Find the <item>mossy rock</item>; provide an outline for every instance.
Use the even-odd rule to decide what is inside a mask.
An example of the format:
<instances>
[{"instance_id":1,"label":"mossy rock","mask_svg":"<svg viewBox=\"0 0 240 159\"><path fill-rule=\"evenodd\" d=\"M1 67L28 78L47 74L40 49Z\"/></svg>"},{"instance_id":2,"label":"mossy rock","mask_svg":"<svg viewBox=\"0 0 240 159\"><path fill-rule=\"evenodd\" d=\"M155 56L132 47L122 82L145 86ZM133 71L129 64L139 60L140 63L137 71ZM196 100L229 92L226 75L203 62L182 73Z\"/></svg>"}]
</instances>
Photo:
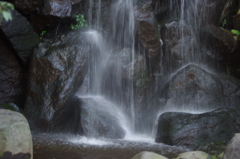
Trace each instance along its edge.
<instances>
[{"instance_id":1,"label":"mossy rock","mask_svg":"<svg viewBox=\"0 0 240 159\"><path fill-rule=\"evenodd\" d=\"M199 151L203 151L209 154L214 156L218 156L218 154L219 154L225 150L227 143L225 143L220 141L218 142L217 140L216 142L212 142L201 145L195 150Z\"/></svg>"},{"instance_id":2,"label":"mossy rock","mask_svg":"<svg viewBox=\"0 0 240 159\"><path fill-rule=\"evenodd\" d=\"M13 103L5 103L0 105L0 109L6 109L19 112L20 111L18 107L18 106Z\"/></svg>"}]
</instances>

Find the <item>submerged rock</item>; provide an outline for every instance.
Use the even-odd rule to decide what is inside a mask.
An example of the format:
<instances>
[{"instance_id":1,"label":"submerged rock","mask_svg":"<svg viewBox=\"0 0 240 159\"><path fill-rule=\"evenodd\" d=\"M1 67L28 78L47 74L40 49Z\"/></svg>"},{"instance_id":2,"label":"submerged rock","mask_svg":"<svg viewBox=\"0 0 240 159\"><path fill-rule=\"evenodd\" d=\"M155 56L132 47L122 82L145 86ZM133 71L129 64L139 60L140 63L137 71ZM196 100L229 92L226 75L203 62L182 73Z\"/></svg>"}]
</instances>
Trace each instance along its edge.
<instances>
[{"instance_id":1,"label":"submerged rock","mask_svg":"<svg viewBox=\"0 0 240 159\"><path fill-rule=\"evenodd\" d=\"M50 121L52 118L55 112L63 107L69 105L65 102L70 98L74 96L76 92L79 88L84 78L85 73L86 55L90 53L90 43L86 39L84 34L80 31L76 31L69 34L65 37L58 38L52 41L46 41L40 44L38 48L35 52L31 60L28 85L26 105L25 106L25 110L27 117L31 120L35 121L41 119L41 120Z\"/></svg>"},{"instance_id":2,"label":"submerged rock","mask_svg":"<svg viewBox=\"0 0 240 159\"><path fill-rule=\"evenodd\" d=\"M144 152L141 152L135 155L132 159L169 159L165 157L156 153L152 152L142 151Z\"/></svg>"},{"instance_id":3,"label":"submerged rock","mask_svg":"<svg viewBox=\"0 0 240 159\"><path fill-rule=\"evenodd\" d=\"M12 159L16 158L19 159L31 159L33 158L33 154L32 139L31 134L28 123L25 117L21 114L17 112L8 110L0 109L0 119L1 117L0 123L1 127L0 128L0 154L1 158L5 159Z\"/></svg>"},{"instance_id":4,"label":"submerged rock","mask_svg":"<svg viewBox=\"0 0 240 159\"><path fill-rule=\"evenodd\" d=\"M223 159L239 159L240 153L240 134L238 133L234 135L234 136L228 144L224 153Z\"/></svg>"},{"instance_id":5,"label":"submerged rock","mask_svg":"<svg viewBox=\"0 0 240 159\"><path fill-rule=\"evenodd\" d=\"M171 145L184 146L189 148L194 149L201 145L212 142L220 142L227 143L230 139L233 134L239 131L239 123L237 122L238 118L236 111L229 109L219 109L214 111L201 114L193 114L177 112L168 112L160 115L158 122L158 127L157 131L156 142L164 143Z\"/></svg>"},{"instance_id":6,"label":"submerged rock","mask_svg":"<svg viewBox=\"0 0 240 159\"><path fill-rule=\"evenodd\" d=\"M198 151L193 151L189 152L182 153L175 159L209 159L212 157L210 155L204 152Z\"/></svg>"}]
</instances>

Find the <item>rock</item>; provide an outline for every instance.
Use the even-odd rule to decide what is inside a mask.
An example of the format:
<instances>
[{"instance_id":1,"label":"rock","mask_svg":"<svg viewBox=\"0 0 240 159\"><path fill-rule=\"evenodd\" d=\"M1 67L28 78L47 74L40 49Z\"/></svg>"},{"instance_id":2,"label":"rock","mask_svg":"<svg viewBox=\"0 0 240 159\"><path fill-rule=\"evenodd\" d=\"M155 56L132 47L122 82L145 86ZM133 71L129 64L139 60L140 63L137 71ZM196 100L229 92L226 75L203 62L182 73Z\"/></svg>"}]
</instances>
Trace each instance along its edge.
<instances>
[{"instance_id":1,"label":"rock","mask_svg":"<svg viewBox=\"0 0 240 159\"><path fill-rule=\"evenodd\" d=\"M238 5L240 4L238 0L227 0L227 2L225 4L220 17L220 22L222 27L225 28L232 28L233 23L232 18L236 13L238 9Z\"/></svg>"},{"instance_id":2,"label":"rock","mask_svg":"<svg viewBox=\"0 0 240 159\"><path fill-rule=\"evenodd\" d=\"M198 151L193 151L189 152L182 153L175 159L211 159L211 156L208 154L204 152Z\"/></svg>"},{"instance_id":3,"label":"rock","mask_svg":"<svg viewBox=\"0 0 240 159\"><path fill-rule=\"evenodd\" d=\"M171 145L184 146L188 148L195 149L199 146L207 143L214 142L218 142L227 143L230 139L230 138L234 133L239 131L239 123L237 122L238 118L236 111L229 109L220 109L213 111L200 114L195 114L176 112L170 112L164 113L159 117L156 141L157 142L163 143Z\"/></svg>"},{"instance_id":4,"label":"rock","mask_svg":"<svg viewBox=\"0 0 240 159\"><path fill-rule=\"evenodd\" d=\"M20 106L21 107L23 107L24 101L24 93L26 84L24 76L24 72L22 67L21 62L19 62L17 56L16 58L15 52L11 45L8 41L4 36L5 35L1 34L0 43L0 84L1 82L0 89L0 104L7 103L14 103Z\"/></svg>"},{"instance_id":5,"label":"rock","mask_svg":"<svg viewBox=\"0 0 240 159\"><path fill-rule=\"evenodd\" d=\"M158 29L158 25L155 19L151 3L145 2L144 5L138 7L137 12L137 16L136 14L138 26L138 41L142 44L144 48L143 50L146 50L147 58L147 62L149 70L151 74L155 73L160 70L159 69L160 65L161 55L160 34Z\"/></svg>"},{"instance_id":6,"label":"rock","mask_svg":"<svg viewBox=\"0 0 240 159\"><path fill-rule=\"evenodd\" d=\"M69 34L65 37L59 37L52 41L46 41L40 44L36 50L31 60L29 75L29 78L25 110L27 117L31 120L43 119L47 121L51 120L55 112L56 111L63 107L63 105L69 105L65 102L70 98L73 97L81 85L84 78L85 73L86 55L90 53L90 44L83 33L79 30L80 31L75 31Z\"/></svg>"},{"instance_id":7,"label":"rock","mask_svg":"<svg viewBox=\"0 0 240 159\"><path fill-rule=\"evenodd\" d=\"M132 159L169 159L165 157L156 153L152 152L142 151L144 152L141 152L135 155Z\"/></svg>"},{"instance_id":8,"label":"rock","mask_svg":"<svg viewBox=\"0 0 240 159\"><path fill-rule=\"evenodd\" d=\"M233 28L237 30L240 30L240 9L239 9L236 15L233 16Z\"/></svg>"},{"instance_id":9,"label":"rock","mask_svg":"<svg viewBox=\"0 0 240 159\"><path fill-rule=\"evenodd\" d=\"M165 88L162 89L162 93L163 97L166 101L166 103L164 107L167 111L176 109L183 111L192 111L211 110L220 107L224 107L225 100L224 102L225 95L223 91L223 86L222 82L218 76L211 73L205 70L194 65L187 65L174 74L165 85Z\"/></svg>"},{"instance_id":10,"label":"rock","mask_svg":"<svg viewBox=\"0 0 240 159\"><path fill-rule=\"evenodd\" d=\"M220 59L224 59L227 56L232 53L239 47L238 40L237 38L232 35L229 31L222 28L221 27L217 27L213 25L209 25L202 34L204 36L200 37L203 39L201 40L204 44L205 42L205 46L210 49L214 49L214 51L212 52L216 53L210 56Z\"/></svg>"},{"instance_id":11,"label":"rock","mask_svg":"<svg viewBox=\"0 0 240 159\"><path fill-rule=\"evenodd\" d=\"M44 4L43 14L48 15L50 15L60 17L65 17L70 16L72 8L71 0L46 0Z\"/></svg>"},{"instance_id":12,"label":"rock","mask_svg":"<svg viewBox=\"0 0 240 159\"><path fill-rule=\"evenodd\" d=\"M83 133L83 131L81 123L81 115L82 109L81 111L82 104L81 100L78 97L74 96L75 97L70 97L64 106L60 109L56 111L51 122L50 128L49 130L53 132L64 133L82 135Z\"/></svg>"},{"instance_id":13,"label":"rock","mask_svg":"<svg viewBox=\"0 0 240 159\"><path fill-rule=\"evenodd\" d=\"M19 112L20 111L18 107L18 106L13 103L5 103L0 105L0 109L6 109Z\"/></svg>"},{"instance_id":14,"label":"rock","mask_svg":"<svg viewBox=\"0 0 240 159\"><path fill-rule=\"evenodd\" d=\"M228 144L224 153L223 158L224 159L239 159L240 153L240 134L238 133L237 132Z\"/></svg>"},{"instance_id":15,"label":"rock","mask_svg":"<svg viewBox=\"0 0 240 159\"><path fill-rule=\"evenodd\" d=\"M202 151L214 156L217 156L223 152L224 152L224 151L226 147L226 143L218 142L210 142L212 143L207 143L199 146L196 150L198 151Z\"/></svg>"},{"instance_id":16,"label":"rock","mask_svg":"<svg viewBox=\"0 0 240 159\"><path fill-rule=\"evenodd\" d=\"M175 21L170 23L169 23L162 27L161 32L162 37L163 41L163 52L164 52L163 56L163 60L164 72L170 74L174 72L185 64L189 62L190 60L191 59L187 57L192 57L192 53L193 53L196 46L194 39L194 37L191 31L191 28L181 23Z\"/></svg>"},{"instance_id":17,"label":"rock","mask_svg":"<svg viewBox=\"0 0 240 159\"><path fill-rule=\"evenodd\" d=\"M94 98L89 97L91 98L81 99L82 103L81 112L81 122L83 130L83 135L90 137L98 138L99 137L115 139L120 139L124 138L126 132L123 129L120 125L120 121L119 114L121 114L122 115L119 109L118 109L114 106L108 101L103 98L93 97Z\"/></svg>"},{"instance_id":18,"label":"rock","mask_svg":"<svg viewBox=\"0 0 240 159\"><path fill-rule=\"evenodd\" d=\"M33 158L33 154L32 139L31 134L28 123L25 117L21 114L17 112L8 110L0 109L0 119L1 117L0 123L1 127L0 128L0 154L1 158L5 159L12 159L16 158L21 159L31 159Z\"/></svg>"},{"instance_id":19,"label":"rock","mask_svg":"<svg viewBox=\"0 0 240 159\"><path fill-rule=\"evenodd\" d=\"M34 31L30 24L25 17L24 17L15 10L12 11L12 15L13 19L12 20L7 22L5 21L2 23L1 28L6 36L8 38L12 45L14 49L17 53L22 63L26 65L30 57L33 52L33 48L37 46L39 43L40 42L39 37Z\"/></svg>"}]
</instances>

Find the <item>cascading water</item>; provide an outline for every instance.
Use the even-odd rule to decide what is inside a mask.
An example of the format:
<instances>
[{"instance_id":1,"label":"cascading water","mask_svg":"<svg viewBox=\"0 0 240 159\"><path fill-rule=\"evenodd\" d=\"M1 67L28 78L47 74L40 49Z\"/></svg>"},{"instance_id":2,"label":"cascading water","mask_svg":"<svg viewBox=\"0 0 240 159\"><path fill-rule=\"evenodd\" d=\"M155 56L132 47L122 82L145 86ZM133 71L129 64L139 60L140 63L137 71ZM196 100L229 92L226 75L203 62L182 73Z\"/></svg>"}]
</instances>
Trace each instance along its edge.
<instances>
[{"instance_id":1,"label":"cascading water","mask_svg":"<svg viewBox=\"0 0 240 159\"><path fill-rule=\"evenodd\" d=\"M154 111L150 113L146 112L148 120L141 122L135 120L145 120L143 114L140 118L136 112L138 109L135 103L135 94L133 78L136 60L138 56L135 49L136 27L135 21L134 0L117 0L113 2L97 0L89 0L88 22L91 27L86 33L90 41L93 41L92 53L88 55L88 72L83 85L79 92L78 96L83 102L83 111L85 135L88 137L107 137L114 138L114 136L121 139L122 135L114 132L108 136L101 135L100 129L115 129L120 131L119 126L126 133L124 137L128 139L137 134L143 134L149 137L154 137L154 130L143 130L142 128L150 129L154 129L154 123L157 119L158 113ZM173 35L165 35L171 38L165 39L165 43L178 43L172 48L167 48L168 52L162 60L162 67L164 77L159 77L168 80L180 71L184 71L186 67L192 65L194 70L196 66L206 69L205 56L202 52L199 40L200 38L200 27L205 23L204 19L205 15L204 7L212 4L206 4L207 0L202 1L198 0L189 1L181 0L180 5L179 20L166 24L166 27L175 29ZM162 101L158 102L160 106L154 106L149 103L145 104L145 108L152 107L152 110L156 110L164 112L169 110L180 111L204 111L199 108L200 98L198 103L193 103L193 105L185 105L186 99L183 98L175 103L168 102L162 105ZM169 8L171 9L173 4L171 0ZM111 6L110 8L101 6ZM140 124L142 124L140 129L138 129ZM156 108L162 106L165 108ZM202 13L201 17L198 13ZM101 127L96 125L104 125ZM175 109L178 105L178 110Z\"/></svg>"},{"instance_id":2,"label":"cascading water","mask_svg":"<svg viewBox=\"0 0 240 159\"><path fill-rule=\"evenodd\" d=\"M101 2L100 0L96 2L90 1L89 5L96 7L97 3L99 7L93 9L92 7L89 10L88 21L90 21L93 29L86 32L87 35L94 44L93 48L94 50L89 57L88 73L85 79L85 83L81 89L78 95L83 101L83 108L88 117L83 121L92 121L85 123L86 127L85 128L86 136L93 137L99 137L99 131L95 123L101 123L100 120L105 122L105 128L113 127L118 130L118 124L125 132L125 138L129 139L133 137L135 132L135 117L133 80L131 79L133 75L135 59L135 30L134 7L133 0L119 0L111 4L111 8L108 10L110 15L109 19L105 19L105 26L101 20ZM97 15L96 19L92 18L94 14L93 10L96 10ZM106 120L115 121L110 123L103 118L104 115L108 119ZM83 90L85 85L85 93ZM112 135L106 137L111 137Z\"/></svg>"}]
</instances>

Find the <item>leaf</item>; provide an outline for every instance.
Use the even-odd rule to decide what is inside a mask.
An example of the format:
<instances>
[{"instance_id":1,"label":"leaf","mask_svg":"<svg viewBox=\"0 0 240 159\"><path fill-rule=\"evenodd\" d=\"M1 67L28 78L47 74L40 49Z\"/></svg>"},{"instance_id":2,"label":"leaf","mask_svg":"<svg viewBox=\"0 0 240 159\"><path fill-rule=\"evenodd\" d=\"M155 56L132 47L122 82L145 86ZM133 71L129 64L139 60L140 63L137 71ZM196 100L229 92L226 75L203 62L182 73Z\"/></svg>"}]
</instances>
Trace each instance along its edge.
<instances>
[{"instance_id":1,"label":"leaf","mask_svg":"<svg viewBox=\"0 0 240 159\"><path fill-rule=\"evenodd\" d=\"M240 36L240 31L239 30L235 30L233 29L232 28L231 33L235 35Z\"/></svg>"},{"instance_id":2,"label":"leaf","mask_svg":"<svg viewBox=\"0 0 240 159\"><path fill-rule=\"evenodd\" d=\"M14 9L14 5L10 3L7 3L6 6L12 10Z\"/></svg>"},{"instance_id":3,"label":"leaf","mask_svg":"<svg viewBox=\"0 0 240 159\"><path fill-rule=\"evenodd\" d=\"M11 12L9 11L7 11L3 10L2 12L3 18L7 21L12 20Z\"/></svg>"}]
</instances>

